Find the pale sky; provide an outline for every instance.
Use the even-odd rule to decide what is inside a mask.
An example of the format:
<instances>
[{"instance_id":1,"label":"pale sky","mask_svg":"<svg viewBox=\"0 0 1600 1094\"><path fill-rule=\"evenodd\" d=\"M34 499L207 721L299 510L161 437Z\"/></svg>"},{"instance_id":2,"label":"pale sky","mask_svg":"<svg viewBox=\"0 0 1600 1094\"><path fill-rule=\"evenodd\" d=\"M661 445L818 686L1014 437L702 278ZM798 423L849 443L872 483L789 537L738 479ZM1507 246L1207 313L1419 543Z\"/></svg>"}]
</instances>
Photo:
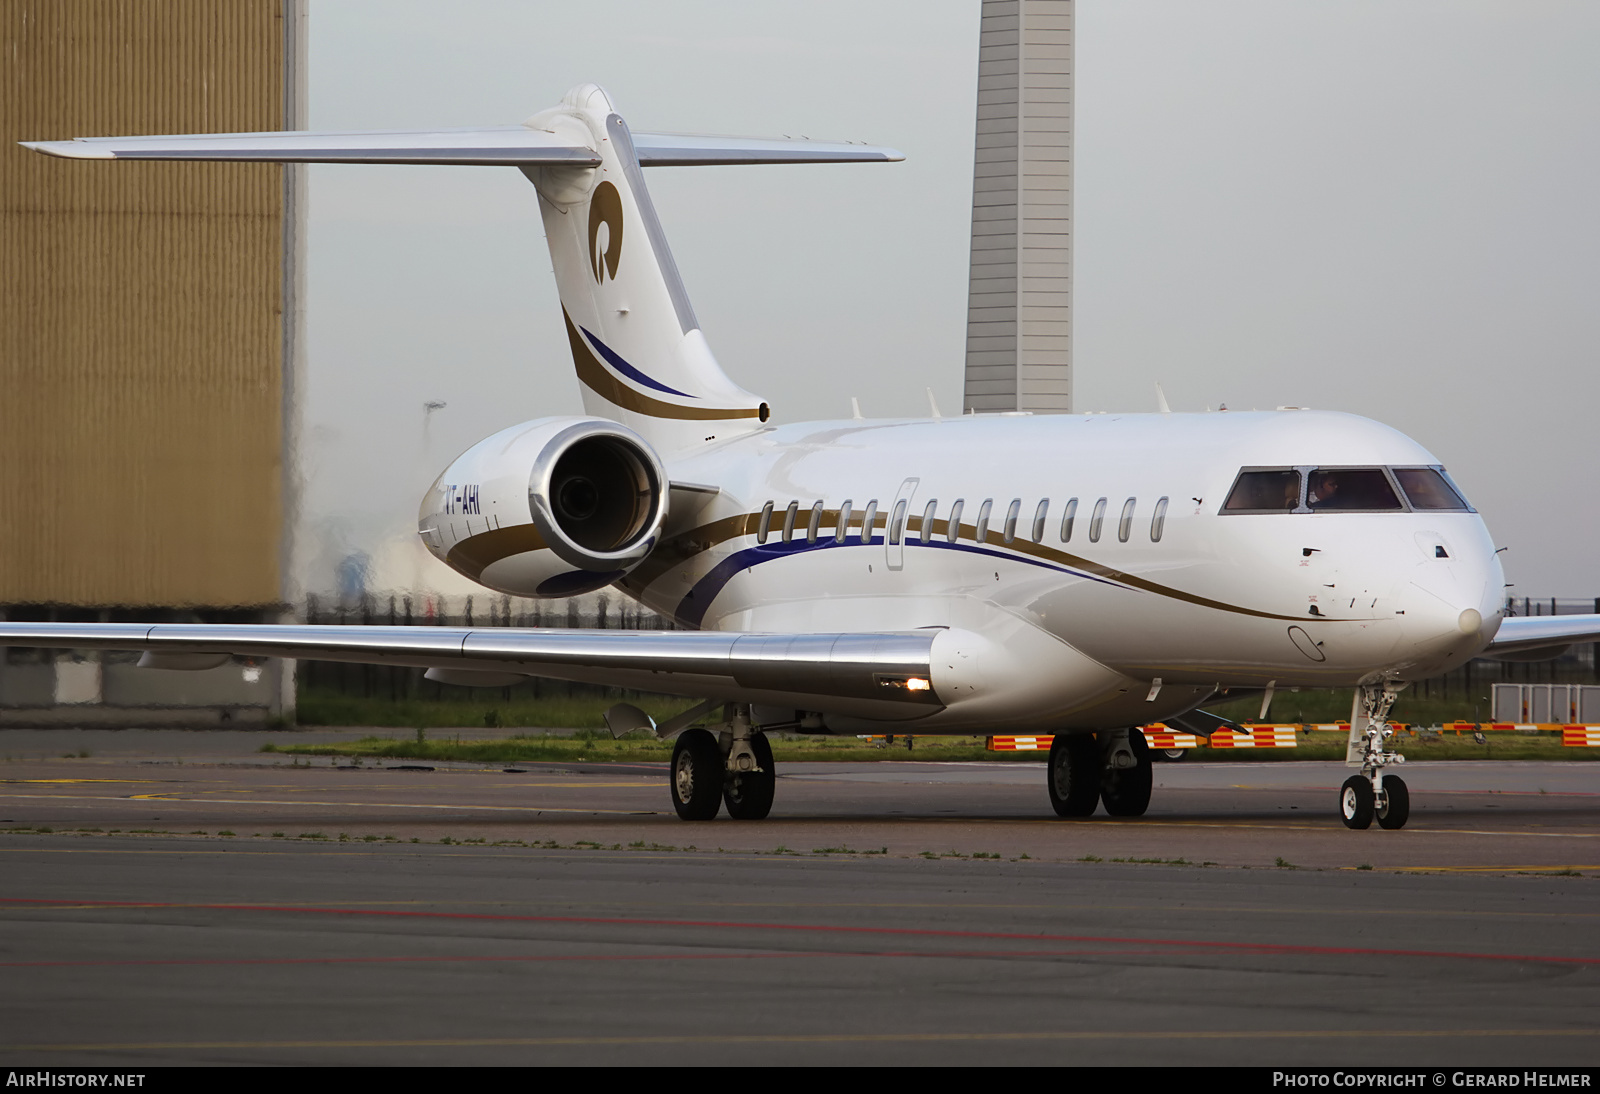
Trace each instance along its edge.
<instances>
[{"instance_id":1,"label":"pale sky","mask_svg":"<svg viewBox=\"0 0 1600 1094\"><path fill-rule=\"evenodd\" d=\"M1595 421L1600 359L1600 5L1586 2L1078 0L1075 166L1075 406L1080 410L1152 410L1158 380L1175 410L1302 405L1367 414L1414 436L1441 458L1490 525L1517 595L1600 596ZM979 0L528 4L310 0L311 126L330 129L515 123L583 81L603 84L633 129L842 138L891 144L907 154L904 164L651 170L647 180L695 308L724 369L787 421L846 416L854 394L868 416L925 415L927 386L947 413L959 410L963 366ZM337 557L412 537L420 493L451 458L482 436L531 417L582 412L532 189L514 168L311 167L309 230L309 370L305 416L306 582L327 590Z\"/></svg>"}]
</instances>

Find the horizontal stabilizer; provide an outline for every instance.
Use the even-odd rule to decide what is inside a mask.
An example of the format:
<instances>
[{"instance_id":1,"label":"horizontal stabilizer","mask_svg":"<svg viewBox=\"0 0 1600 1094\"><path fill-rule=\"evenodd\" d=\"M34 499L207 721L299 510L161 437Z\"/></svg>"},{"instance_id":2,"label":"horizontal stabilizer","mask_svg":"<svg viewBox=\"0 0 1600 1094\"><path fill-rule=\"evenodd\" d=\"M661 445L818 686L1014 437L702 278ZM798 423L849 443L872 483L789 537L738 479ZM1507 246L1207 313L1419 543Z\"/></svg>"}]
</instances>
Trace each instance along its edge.
<instances>
[{"instance_id":1,"label":"horizontal stabilizer","mask_svg":"<svg viewBox=\"0 0 1600 1094\"><path fill-rule=\"evenodd\" d=\"M598 166L603 159L597 150L546 130L515 125L486 128L407 131L289 132L79 138L65 141L23 142L24 146L51 156L86 159L510 166L549 165ZM897 161L905 158L894 149L844 142L635 133L632 137L641 166L670 166Z\"/></svg>"}]
</instances>

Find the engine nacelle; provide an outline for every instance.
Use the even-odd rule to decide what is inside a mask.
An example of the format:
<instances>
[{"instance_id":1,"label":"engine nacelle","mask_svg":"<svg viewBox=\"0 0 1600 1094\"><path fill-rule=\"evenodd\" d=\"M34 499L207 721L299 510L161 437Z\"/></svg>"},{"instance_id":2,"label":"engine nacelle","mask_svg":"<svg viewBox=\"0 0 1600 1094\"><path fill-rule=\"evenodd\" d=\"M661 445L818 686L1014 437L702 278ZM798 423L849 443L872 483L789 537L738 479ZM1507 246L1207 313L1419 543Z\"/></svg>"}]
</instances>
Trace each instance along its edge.
<instances>
[{"instance_id":1,"label":"engine nacelle","mask_svg":"<svg viewBox=\"0 0 1600 1094\"><path fill-rule=\"evenodd\" d=\"M472 580L496 590L524 597L563 597L598 589L619 579L643 561L657 543L668 509L668 481L661 461L643 438L620 424L597 418L564 417L539 419L506 429L479 442L451 463L422 500L418 532L431 554Z\"/></svg>"}]
</instances>

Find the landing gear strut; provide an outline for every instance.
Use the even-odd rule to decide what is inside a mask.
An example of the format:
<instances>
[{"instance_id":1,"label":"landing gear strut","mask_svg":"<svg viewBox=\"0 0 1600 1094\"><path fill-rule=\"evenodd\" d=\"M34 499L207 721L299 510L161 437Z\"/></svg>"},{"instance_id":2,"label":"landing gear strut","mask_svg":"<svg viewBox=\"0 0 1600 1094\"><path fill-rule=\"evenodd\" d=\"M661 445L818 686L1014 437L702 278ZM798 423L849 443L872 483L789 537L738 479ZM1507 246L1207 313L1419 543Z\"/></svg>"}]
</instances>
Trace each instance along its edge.
<instances>
[{"instance_id":1,"label":"landing gear strut","mask_svg":"<svg viewBox=\"0 0 1600 1094\"><path fill-rule=\"evenodd\" d=\"M731 817L743 820L765 819L772 807L775 789L775 766L771 747L764 734L751 725L748 705L727 706L727 717L715 736L707 728L689 728L680 733L674 747L670 775L671 792L675 812L683 820L713 820L724 803Z\"/></svg>"},{"instance_id":2,"label":"landing gear strut","mask_svg":"<svg viewBox=\"0 0 1600 1094\"><path fill-rule=\"evenodd\" d=\"M1383 829L1400 829L1409 819L1409 790L1398 775L1384 775L1385 766L1404 763L1404 756L1387 748L1394 731L1387 725L1387 716L1404 684L1383 683L1360 686L1355 695L1347 751L1346 766L1360 769L1361 773L1346 780L1340 791L1340 815L1344 824L1351 829L1367 829L1375 818Z\"/></svg>"},{"instance_id":3,"label":"landing gear strut","mask_svg":"<svg viewBox=\"0 0 1600 1094\"><path fill-rule=\"evenodd\" d=\"M1117 733L1100 735L1106 742L1101 783L1101 798L1107 813L1112 816L1125 817L1142 816L1148 808L1153 786L1152 756L1142 732L1137 728Z\"/></svg>"}]
</instances>

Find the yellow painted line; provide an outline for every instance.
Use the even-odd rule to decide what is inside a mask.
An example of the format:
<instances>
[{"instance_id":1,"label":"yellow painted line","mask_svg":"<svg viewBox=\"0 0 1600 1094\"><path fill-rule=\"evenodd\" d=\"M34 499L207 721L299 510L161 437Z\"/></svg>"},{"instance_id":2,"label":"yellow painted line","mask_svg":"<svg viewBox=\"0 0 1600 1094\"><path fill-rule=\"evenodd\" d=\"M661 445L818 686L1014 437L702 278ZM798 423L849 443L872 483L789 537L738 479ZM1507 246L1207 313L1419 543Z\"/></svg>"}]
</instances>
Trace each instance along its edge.
<instances>
[{"instance_id":1,"label":"yellow painted line","mask_svg":"<svg viewBox=\"0 0 1600 1094\"><path fill-rule=\"evenodd\" d=\"M524 1038L458 1038L342 1040L141 1042L12 1044L0 1046L5 1051L118 1051L325 1048L384 1048L602 1046L705 1044L714 1045L753 1044L900 1043L1061 1041L1235 1040L1352 1039L1372 1038L1409 1039L1592 1037L1600 1035L1600 1029L1533 1029L1294 1030L1038 1031L907 1033L738 1034L532 1037Z\"/></svg>"},{"instance_id":2,"label":"yellow painted line","mask_svg":"<svg viewBox=\"0 0 1600 1094\"><path fill-rule=\"evenodd\" d=\"M0 780L3 784L68 784L91 783L140 784L146 784L175 780L123 779L96 779L74 778L61 778L57 779L10 779Z\"/></svg>"}]
</instances>

